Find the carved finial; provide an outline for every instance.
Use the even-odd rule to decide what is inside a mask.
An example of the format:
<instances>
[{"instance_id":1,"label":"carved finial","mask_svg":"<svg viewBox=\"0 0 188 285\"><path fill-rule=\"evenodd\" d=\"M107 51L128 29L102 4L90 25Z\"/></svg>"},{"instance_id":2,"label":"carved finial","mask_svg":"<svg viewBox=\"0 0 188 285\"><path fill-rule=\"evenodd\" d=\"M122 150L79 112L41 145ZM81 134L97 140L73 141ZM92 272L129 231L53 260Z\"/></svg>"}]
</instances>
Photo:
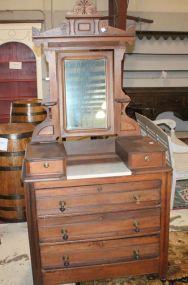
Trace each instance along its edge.
<instances>
[{"instance_id":1,"label":"carved finial","mask_svg":"<svg viewBox=\"0 0 188 285\"><path fill-rule=\"evenodd\" d=\"M78 0L75 5L73 9L74 16L75 15L95 15L97 12L95 3L91 0Z\"/></svg>"}]
</instances>

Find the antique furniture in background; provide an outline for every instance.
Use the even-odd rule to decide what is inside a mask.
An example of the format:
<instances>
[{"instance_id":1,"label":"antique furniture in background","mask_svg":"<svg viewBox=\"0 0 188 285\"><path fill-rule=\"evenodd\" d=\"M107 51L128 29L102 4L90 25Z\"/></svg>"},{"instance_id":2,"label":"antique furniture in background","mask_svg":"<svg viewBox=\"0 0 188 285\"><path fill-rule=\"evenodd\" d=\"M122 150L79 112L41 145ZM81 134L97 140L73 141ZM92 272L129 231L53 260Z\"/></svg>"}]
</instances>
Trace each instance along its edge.
<instances>
[{"instance_id":1,"label":"antique furniture in background","mask_svg":"<svg viewBox=\"0 0 188 285\"><path fill-rule=\"evenodd\" d=\"M188 113L187 109L188 99L188 89L185 87L145 87L130 88L124 88L125 93L131 98L131 102L128 107L127 113L133 118L135 118L135 112L142 114L152 120L155 120L157 116L161 113L168 111L172 111L175 115L183 120L188 120Z\"/></svg>"},{"instance_id":2,"label":"antique furniture in background","mask_svg":"<svg viewBox=\"0 0 188 285\"><path fill-rule=\"evenodd\" d=\"M132 119L128 117L125 110L131 99L122 90L122 66L126 45L134 42L134 27L130 27L125 31L110 27L102 16L97 14L93 15L86 14L82 16L78 14L67 16L67 21L57 28L41 33L35 30L33 34L34 43L39 45L43 44L45 53L49 66L50 90L50 98L45 98L44 103L47 113L47 119L35 128L31 142L28 146L24 162L23 177L26 187L27 217L34 285L49 285L100 279L131 275L158 273L161 278L165 278L168 264L168 242L170 189L171 181L171 168L167 166L165 158L165 150L162 146L151 139L141 136L138 124ZM62 138L76 137L83 138L89 136L100 136L106 139L70 141L62 142ZM88 14L93 7L87 6Z\"/></svg>"}]
</instances>

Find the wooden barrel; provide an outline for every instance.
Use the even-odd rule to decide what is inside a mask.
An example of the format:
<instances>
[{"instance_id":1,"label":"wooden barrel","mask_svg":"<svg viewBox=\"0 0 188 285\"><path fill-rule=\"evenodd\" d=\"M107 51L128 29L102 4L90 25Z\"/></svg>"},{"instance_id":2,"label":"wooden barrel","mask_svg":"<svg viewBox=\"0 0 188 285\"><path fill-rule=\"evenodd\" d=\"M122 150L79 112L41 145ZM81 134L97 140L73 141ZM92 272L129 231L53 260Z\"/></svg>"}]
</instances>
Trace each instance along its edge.
<instances>
[{"instance_id":1,"label":"wooden barrel","mask_svg":"<svg viewBox=\"0 0 188 285\"><path fill-rule=\"evenodd\" d=\"M0 179L1 183L0 188L0 220L11 222L20 222L26 220L25 209L24 187L21 182L21 174L22 164L25 153L26 145L30 141L34 127L32 124L24 123L15 123L11 124L0 124ZM7 142L7 147L2 146L3 141Z\"/></svg>"},{"instance_id":2,"label":"wooden barrel","mask_svg":"<svg viewBox=\"0 0 188 285\"><path fill-rule=\"evenodd\" d=\"M27 99L23 100L18 100L14 101L11 103L10 122L13 123L22 123L27 122L36 125L42 122L46 117L46 112L42 105L41 104L42 101L38 99Z\"/></svg>"}]
</instances>

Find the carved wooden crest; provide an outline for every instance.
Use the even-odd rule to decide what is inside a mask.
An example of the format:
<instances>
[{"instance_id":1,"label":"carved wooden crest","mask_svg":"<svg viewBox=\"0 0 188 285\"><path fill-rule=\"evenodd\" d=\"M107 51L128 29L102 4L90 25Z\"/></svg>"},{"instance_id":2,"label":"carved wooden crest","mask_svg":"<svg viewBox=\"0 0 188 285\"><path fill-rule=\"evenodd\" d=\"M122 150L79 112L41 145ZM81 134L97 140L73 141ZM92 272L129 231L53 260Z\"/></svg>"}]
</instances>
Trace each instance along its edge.
<instances>
[{"instance_id":1,"label":"carved wooden crest","mask_svg":"<svg viewBox=\"0 0 188 285\"><path fill-rule=\"evenodd\" d=\"M76 15L95 15L97 13L96 6L94 2L90 0L78 0L75 5L73 9L73 14Z\"/></svg>"}]
</instances>

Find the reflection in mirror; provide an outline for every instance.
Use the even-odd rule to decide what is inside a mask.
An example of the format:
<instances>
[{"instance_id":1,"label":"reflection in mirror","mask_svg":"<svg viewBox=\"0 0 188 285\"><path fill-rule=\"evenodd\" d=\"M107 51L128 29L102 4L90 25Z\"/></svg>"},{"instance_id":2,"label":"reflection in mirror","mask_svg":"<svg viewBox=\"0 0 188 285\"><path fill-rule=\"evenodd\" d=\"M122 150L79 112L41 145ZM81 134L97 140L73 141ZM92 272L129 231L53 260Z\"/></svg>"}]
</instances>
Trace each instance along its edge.
<instances>
[{"instance_id":1,"label":"reflection in mirror","mask_svg":"<svg viewBox=\"0 0 188 285\"><path fill-rule=\"evenodd\" d=\"M65 89L66 113L66 129L70 131L72 130L85 129L90 129L107 128L107 116L106 107L107 103L106 64L106 60L103 58L99 58L97 59L65 59L64 62Z\"/></svg>"}]
</instances>

